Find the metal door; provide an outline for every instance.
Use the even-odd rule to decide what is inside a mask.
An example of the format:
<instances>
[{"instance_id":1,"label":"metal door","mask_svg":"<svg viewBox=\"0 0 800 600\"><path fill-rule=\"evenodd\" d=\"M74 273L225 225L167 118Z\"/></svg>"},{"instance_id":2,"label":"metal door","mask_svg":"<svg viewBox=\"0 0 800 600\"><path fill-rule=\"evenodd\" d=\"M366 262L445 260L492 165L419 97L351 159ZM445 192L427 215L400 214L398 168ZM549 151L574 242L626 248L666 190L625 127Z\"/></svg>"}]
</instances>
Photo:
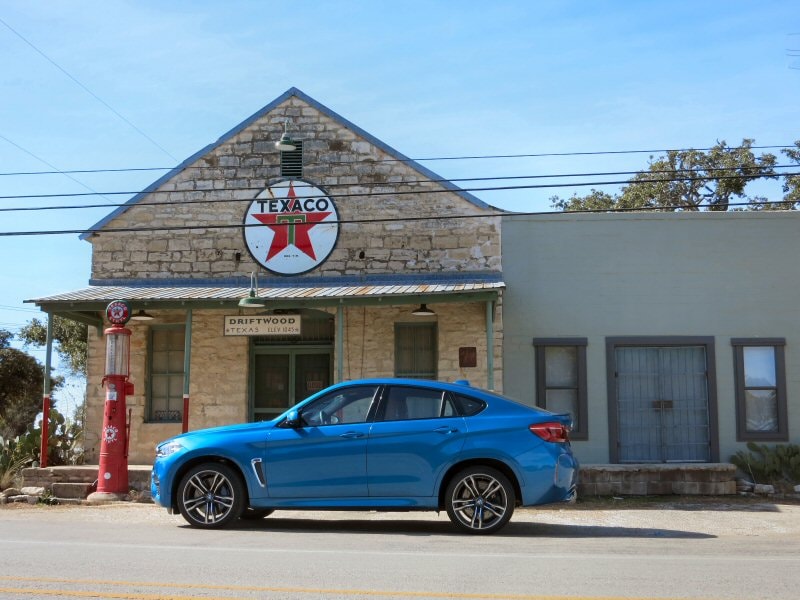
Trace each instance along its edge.
<instances>
[{"instance_id":1,"label":"metal door","mask_svg":"<svg viewBox=\"0 0 800 600\"><path fill-rule=\"evenodd\" d=\"M711 458L708 380L706 349L702 346L677 346L673 347L615 347L617 420L619 462L708 462Z\"/></svg>"}]
</instances>

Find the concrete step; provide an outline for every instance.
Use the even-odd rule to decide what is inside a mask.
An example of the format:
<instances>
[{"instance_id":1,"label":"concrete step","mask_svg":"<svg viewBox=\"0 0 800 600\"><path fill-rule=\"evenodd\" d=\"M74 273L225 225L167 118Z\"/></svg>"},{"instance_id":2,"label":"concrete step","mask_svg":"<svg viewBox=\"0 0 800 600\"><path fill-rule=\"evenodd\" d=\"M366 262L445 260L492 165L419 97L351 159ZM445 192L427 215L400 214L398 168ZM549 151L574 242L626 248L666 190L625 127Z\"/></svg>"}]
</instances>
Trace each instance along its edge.
<instances>
[{"instance_id":1,"label":"concrete step","mask_svg":"<svg viewBox=\"0 0 800 600\"><path fill-rule=\"evenodd\" d=\"M61 466L42 468L27 468L22 470L23 485L38 486L51 489L54 484L61 483L92 484L98 479L99 469L98 465L83 465L79 466ZM150 476L152 468L150 465L128 465L129 488L140 491L150 490Z\"/></svg>"},{"instance_id":2,"label":"concrete step","mask_svg":"<svg viewBox=\"0 0 800 600\"><path fill-rule=\"evenodd\" d=\"M52 483L52 495L60 500L65 499L75 499L84 500L94 489L94 485L87 483Z\"/></svg>"}]
</instances>

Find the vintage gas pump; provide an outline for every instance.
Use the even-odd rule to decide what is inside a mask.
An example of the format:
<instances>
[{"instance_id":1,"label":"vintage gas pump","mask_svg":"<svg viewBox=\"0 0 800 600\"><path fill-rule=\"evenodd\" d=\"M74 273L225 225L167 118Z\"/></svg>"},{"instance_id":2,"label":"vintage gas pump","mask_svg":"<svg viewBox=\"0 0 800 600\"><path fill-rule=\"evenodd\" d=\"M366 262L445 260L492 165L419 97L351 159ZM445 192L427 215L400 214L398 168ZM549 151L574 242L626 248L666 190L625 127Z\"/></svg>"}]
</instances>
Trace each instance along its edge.
<instances>
[{"instance_id":1,"label":"vintage gas pump","mask_svg":"<svg viewBox=\"0 0 800 600\"><path fill-rule=\"evenodd\" d=\"M133 384L129 381L130 341L131 331L124 326L131 316L130 306L125 301L114 301L107 306L106 315L112 326L104 331L107 342L105 375L103 381L106 393L105 397L97 492L89 496L89 500L99 500L116 499L128 493L128 427L126 405L126 396L134 392Z\"/></svg>"}]
</instances>

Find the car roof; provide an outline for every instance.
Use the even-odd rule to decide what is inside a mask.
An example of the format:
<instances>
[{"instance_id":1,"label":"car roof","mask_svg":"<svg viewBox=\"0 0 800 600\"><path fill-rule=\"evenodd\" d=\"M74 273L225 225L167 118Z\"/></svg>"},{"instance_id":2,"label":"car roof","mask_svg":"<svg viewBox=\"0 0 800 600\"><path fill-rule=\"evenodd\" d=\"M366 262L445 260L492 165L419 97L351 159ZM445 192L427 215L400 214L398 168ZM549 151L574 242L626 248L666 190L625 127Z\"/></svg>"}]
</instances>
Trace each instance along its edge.
<instances>
[{"instance_id":1,"label":"car roof","mask_svg":"<svg viewBox=\"0 0 800 600\"><path fill-rule=\"evenodd\" d=\"M446 391L473 396L485 400L496 402L503 401L531 408L515 400L493 391L471 386L467 380L461 380L453 382L445 382L427 379L393 378L371 378L345 381L331 386L328 390L343 389L363 385L390 385L413 386Z\"/></svg>"}]
</instances>

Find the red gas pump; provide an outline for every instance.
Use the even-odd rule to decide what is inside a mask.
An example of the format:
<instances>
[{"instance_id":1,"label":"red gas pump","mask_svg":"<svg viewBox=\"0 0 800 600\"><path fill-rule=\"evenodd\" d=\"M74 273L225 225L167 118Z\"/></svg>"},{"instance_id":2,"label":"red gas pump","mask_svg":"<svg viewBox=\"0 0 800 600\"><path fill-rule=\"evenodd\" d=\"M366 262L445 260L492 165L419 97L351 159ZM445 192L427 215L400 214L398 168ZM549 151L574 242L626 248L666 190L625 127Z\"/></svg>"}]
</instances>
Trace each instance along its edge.
<instances>
[{"instance_id":1,"label":"red gas pump","mask_svg":"<svg viewBox=\"0 0 800 600\"><path fill-rule=\"evenodd\" d=\"M124 327L131 315L130 305L123 301L114 301L107 306L106 315L112 326L104 331L107 340L105 376L102 381L106 391L102 432L97 491L89 496L89 501L96 501L120 499L128 493L128 429L126 405L126 396L134 392L133 384L129 381L130 339L131 331Z\"/></svg>"}]
</instances>

